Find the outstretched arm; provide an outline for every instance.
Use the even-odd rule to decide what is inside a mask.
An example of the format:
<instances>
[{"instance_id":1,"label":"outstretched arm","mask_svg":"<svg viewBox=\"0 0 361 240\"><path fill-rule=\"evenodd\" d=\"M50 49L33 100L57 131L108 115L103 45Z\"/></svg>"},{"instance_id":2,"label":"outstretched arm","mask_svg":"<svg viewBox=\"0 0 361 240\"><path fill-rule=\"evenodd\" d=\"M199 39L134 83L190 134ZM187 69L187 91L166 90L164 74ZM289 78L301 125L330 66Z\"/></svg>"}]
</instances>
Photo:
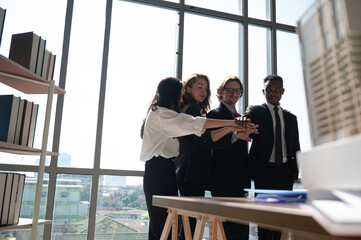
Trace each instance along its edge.
<instances>
[{"instance_id":1,"label":"outstretched arm","mask_svg":"<svg viewBox=\"0 0 361 240\"><path fill-rule=\"evenodd\" d=\"M238 129L238 127L228 126L229 127L225 127L217 130L211 131L211 137L213 142L216 142L217 141L223 137L227 134L231 132L237 131Z\"/></svg>"},{"instance_id":2,"label":"outstretched arm","mask_svg":"<svg viewBox=\"0 0 361 240\"><path fill-rule=\"evenodd\" d=\"M217 141L227 134L231 132L235 132L235 137L240 138L238 139L246 140L250 141L250 138L247 136L251 133L258 133L257 128L258 126L250 122L250 119L242 118L237 118L234 120L224 120L227 121L235 121L237 122L237 126L228 126L211 132L211 137L213 142Z\"/></svg>"},{"instance_id":3,"label":"outstretched arm","mask_svg":"<svg viewBox=\"0 0 361 240\"><path fill-rule=\"evenodd\" d=\"M214 128L224 127L228 126L237 127L238 129L238 131L243 131L247 129L252 129L257 128L255 124L251 123L249 119L245 119L237 118L233 120L227 120L215 119L207 118L207 119L203 127L203 129Z\"/></svg>"}]
</instances>

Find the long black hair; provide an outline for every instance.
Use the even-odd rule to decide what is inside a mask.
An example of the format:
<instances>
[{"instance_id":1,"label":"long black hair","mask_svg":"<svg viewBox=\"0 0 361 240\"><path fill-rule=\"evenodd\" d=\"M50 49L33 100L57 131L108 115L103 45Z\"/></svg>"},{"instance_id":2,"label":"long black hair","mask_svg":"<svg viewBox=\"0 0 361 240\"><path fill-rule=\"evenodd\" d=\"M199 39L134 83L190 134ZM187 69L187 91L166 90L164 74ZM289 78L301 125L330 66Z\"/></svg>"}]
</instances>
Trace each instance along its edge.
<instances>
[{"instance_id":1,"label":"long black hair","mask_svg":"<svg viewBox=\"0 0 361 240\"><path fill-rule=\"evenodd\" d=\"M151 102L146 115L147 116L149 112L154 110L158 107L163 107L174 110L174 111L179 112L179 104L181 93L182 85L183 87L181 80L177 78L172 77L168 77L166 78L161 80L157 86L157 90L153 99ZM142 139L143 137L144 127L146 119L145 117L141 128L141 133L140 135Z\"/></svg>"}]
</instances>

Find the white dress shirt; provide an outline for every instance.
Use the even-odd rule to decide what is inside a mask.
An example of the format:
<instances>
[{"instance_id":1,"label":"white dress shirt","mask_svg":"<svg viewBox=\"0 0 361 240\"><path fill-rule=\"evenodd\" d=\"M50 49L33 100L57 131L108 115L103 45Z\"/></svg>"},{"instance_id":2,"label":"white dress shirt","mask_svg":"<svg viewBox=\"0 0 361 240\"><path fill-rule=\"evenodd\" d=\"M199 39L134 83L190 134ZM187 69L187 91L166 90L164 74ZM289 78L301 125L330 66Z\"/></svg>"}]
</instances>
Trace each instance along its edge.
<instances>
[{"instance_id":1,"label":"white dress shirt","mask_svg":"<svg viewBox=\"0 0 361 240\"><path fill-rule=\"evenodd\" d=\"M278 105L278 113L280 118L281 128L282 149L283 159L283 163L287 162L287 151L285 137L285 128L284 124L283 111L280 105ZM274 105L267 103L267 105L271 113L273 124L274 136L275 134L275 126L276 126ZM275 163L275 144L274 144L271 156L269 162L271 162Z\"/></svg>"},{"instance_id":2,"label":"white dress shirt","mask_svg":"<svg viewBox=\"0 0 361 240\"><path fill-rule=\"evenodd\" d=\"M207 118L203 117L194 117L191 115L182 113L178 113L172 110L163 107L159 107L153 111L151 110L148 115L145 123L143 135L143 140L141 149L140 160L146 162L156 155L156 157L161 156L165 158L171 158L179 155L179 143L177 137L193 134L200 136L204 133L203 127Z\"/></svg>"}]
</instances>

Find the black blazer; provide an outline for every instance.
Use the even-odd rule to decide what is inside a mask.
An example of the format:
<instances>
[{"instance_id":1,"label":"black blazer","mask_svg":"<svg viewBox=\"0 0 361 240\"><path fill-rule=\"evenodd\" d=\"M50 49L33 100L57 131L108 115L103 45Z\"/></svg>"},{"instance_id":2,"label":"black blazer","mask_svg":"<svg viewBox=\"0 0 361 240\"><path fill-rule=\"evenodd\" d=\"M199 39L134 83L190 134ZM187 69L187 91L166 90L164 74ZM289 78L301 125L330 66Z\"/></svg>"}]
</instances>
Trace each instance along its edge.
<instances>
[{"instance_id":1,"label":"black blazer","mask_svg":"<svg viewBox=\"0 0 361 240\"><path fill-rule=\"evenodd\" d=\"M211 171L211 166L212 162L211 155L211 147L212 141L210 136L210 132L206 132L200 137L193 135L189 135L178 138L180 146L180 151L179 156L175 158L176 172L177 183L178 187L185 183L189 183L200 186L206 186L209 182ZM185 112L193 116L199 116L201 115L198 109L191 104Z\"/></svg>"},{"instance_id":2,"label":"black blazer","mask_svg":"<svg viewBox=\"0 0 361 240\"><path fill-rule=\"evenodd\" d=\"M232 133L230 133L225 136L219 140L213 143L213 158L212 173L210 183L210 191L213 187L232 188L250 188L250 182L249 167L247 153L247 141L241 140L237 140L235 143L231 144ZM233 115L222 102L219 107L210 111L207 115L207 118L222 119L234 119Z\"/></svg>"},{"instance_id":3,"label":"black blazer","mask_svg":"<svg viewBox=\"0 0 361 240\"><path fill-rule=\"evenodd\" d=\"M265 166L269 161L272 151L274 143L274 138L272 117L269 109L265 103L261 105L253 106L249 106L246 111L245 116L251 119L251 122L259 125L258 130L259 133L251 135L252 143L249 154L249 158L251 162L253 173L255 177L262 177L267 170ZM285 139L287 151L287 166L298 175L298 170L296 158L296 152L300 150L298 126L296 116L289 112L283 110L283 114L285 129Z\"/></svg>"}]
</instances>

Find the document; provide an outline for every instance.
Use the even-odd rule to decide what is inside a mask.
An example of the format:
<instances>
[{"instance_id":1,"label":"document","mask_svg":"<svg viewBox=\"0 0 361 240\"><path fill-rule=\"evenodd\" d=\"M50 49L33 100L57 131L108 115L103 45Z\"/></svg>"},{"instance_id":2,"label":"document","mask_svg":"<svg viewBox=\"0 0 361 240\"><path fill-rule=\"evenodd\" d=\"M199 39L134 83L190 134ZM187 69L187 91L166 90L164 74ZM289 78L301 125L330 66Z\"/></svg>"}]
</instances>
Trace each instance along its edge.
<instances>
[{"instance_id":1,"label":"document","mask_svg":"<svg viewBox=\"0 0 361 240\"><path fill-rule=\"evenodd\" d=\"M282 190L262 189L244 189L245 191L250 192L254 192L256 196L254 199L257 201L261 202L276 203L283 203L300 202L304 202L306 201L306 197L307 191L300 191Z\"/></svg>"}]
</instances>

